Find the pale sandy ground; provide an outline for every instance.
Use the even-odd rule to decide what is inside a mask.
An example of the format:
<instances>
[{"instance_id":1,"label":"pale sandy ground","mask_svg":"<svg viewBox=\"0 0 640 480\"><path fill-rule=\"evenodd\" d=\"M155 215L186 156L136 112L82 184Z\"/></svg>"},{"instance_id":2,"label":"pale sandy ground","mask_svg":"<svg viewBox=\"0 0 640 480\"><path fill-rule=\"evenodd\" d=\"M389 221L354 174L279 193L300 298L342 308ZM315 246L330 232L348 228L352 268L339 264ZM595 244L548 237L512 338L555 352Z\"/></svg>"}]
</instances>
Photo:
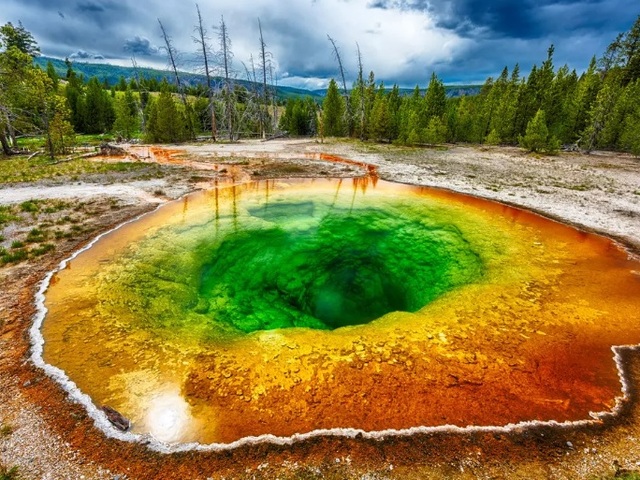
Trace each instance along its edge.
<instances>
[{"instance_id":1,"label":"pale sandy ground","mask_svg":"<svg viewBox=\"0 0 640 480\"><path fill-rule=\"evenodd\" d=\"M308 140L292 140L218 145L208 144L174 147L185 152L182 157L190 168L211 172L211 164L219 162L242 165L245 180L262 167L268 175L270 163L277 163L276 175L305 176L302 172L287 166L310 166L312 175L360 175L366 170L354 165L328 164L313 156L322 152L376 165L381 179L445 188L518 205L621 240L637 252L640 248L640 159L625 155L601 153L586 155L571 153L553 157L539 157L525 153L515 148L452 146L447 149L402 149L386 146L328 141L323 144ZM17 465L24 479L128 479L126 468L118 472L111 472L82 458L61 435L52 432L38 407L24 399L25 384L5 373L0 380L0 423L10 424L14 432L0 437L0 463L8 466ZM483 466L481 458L473 460L465 471L464 462L454 468L441 465L423 466L415 470L379 470L368 475L354 472L355 478L436 478L444 476L466 478L594 478L613 471L612 460L618 460L626 468L640 468L640 422L632 422L602 437L594 438L587 447L566 446L567 462L549 468L534 461L518 464ZM80 182L69 185L39 184L0 188L0 204L18 203L31 198L57 198L82 200L110 197L141 209L177 197L194 188L194 180L170 178L101 185ZM18 310L25 299L11 295L13 283L24 283L33 271L16 267L0 269L0 325ZM14 358L3 355L14 324L8 323L0 333L0 365L11 371ZM271 478L270 474L260 470L246 471L242 478ZM104 226L117 219L104 220ZM576 446L582 440L574 439Z\"/></svg>"}]
</instances>

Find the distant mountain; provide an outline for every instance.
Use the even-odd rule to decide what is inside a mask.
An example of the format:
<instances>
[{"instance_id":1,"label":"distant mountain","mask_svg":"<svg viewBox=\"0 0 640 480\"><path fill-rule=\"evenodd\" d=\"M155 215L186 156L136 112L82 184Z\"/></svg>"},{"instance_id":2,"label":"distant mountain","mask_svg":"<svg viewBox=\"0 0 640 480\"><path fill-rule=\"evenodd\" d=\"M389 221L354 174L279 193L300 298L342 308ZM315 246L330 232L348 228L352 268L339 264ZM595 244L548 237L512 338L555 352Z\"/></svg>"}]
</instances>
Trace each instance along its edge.
<instances>
[{"instance_id":1,"label":"distant mountain","mask_svg":"<svg viewBox=\"0 0 640 480\"><path fill-rule=\"evenodd\" d=\"M445 85L446 93L448 97L456 97L477 95L480 91L483 85ZM405 96L413 95L414 88L400 88L400 95ZM326 95L327 89L319 89L317 90L312 90L311 93L322 98ZM388 93L393 88L387 87L385 89ZM421 93L424 94L425 88L421 87Z\"/></svg>"},{"instance_id":2,"label":"distant mountain","mask_svg":"<svg viewBox=\"0 0 640 480\"><path fill-rule=\"evenodd\" d=\"M73 61L74 70L88 79L95 76L102 82L106 81L111 85L116 85L123 76L127 82L136 77L136 72L134 68L115 65ZM327 89L313 90L308 90L284 86L276 86L277 95L280 100L285 100L289 98L300 98L309 96L319 101L323 99L326 94ZM174 81L173 72L144 67L138 67L137 74L147 79L156 78L159 82L166 78L169 83ZM476 94L480 91L481 85L456 85L454 86L445 86L448 96L453 97ZM52 63L58 75L63 79L66 75L67 67L63 60L47 57L36 57L35 63L45 69L48 61ZM181 72L181 79L187 85L194 86L203 84L207 81L205 75L185 72ZM262 88L260 84L243 80L234 80L248 89L254 89L258 91ZM402 88L400 90L402 95L410 95L414 89ZM214 82L222 84L222 77L214 77Z\"/></svg>"},{"instance_id":3,"label":"distant mountain","mask_svg":"<svg viewBox=\"0 0 640 480\"><path fill-rule=\"evenodd\" d=\"M115 65L73 61L73 68L77 73L83 75L87 79L96 76L101 82L108 81L109 85L116 85L123 76L128 83L132 78L136 78L136 72L134 68ZM310 96L320 101L324 97L307 90L284 86L276 87L278 98L284 100L289 98ZM173 72L144 67L137 67L137 75L148 79L154 78L161 82L165 77L169 83L174 81ZM62 78L66 77L67 67L63 60L47 57L37 57L34 62L45 70L47 62L51 61L58 75ZM181 78L185 85L194 86L206 83L206 75L186 72L180 72ZM262 84L236 79L235 82L249 89L261 90ZM223 79L219 77L214 77L214 82L221 84Z\"/></svg>"}]
</instances>

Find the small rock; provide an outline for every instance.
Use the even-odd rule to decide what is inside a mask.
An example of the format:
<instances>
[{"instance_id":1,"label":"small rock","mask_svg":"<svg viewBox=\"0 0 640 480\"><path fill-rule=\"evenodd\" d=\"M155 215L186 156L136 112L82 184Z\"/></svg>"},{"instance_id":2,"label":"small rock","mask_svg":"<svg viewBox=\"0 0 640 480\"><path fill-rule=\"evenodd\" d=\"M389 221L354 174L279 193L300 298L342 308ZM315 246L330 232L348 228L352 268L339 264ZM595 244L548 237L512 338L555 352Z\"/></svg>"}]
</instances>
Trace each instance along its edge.
<instances>
[{"instance_id":1,"label":"small rock","mask_svg":"<svg viewBox=\"0 0 640 480\"><path fill-rule=\"evenodd\" d=\"M567 441L566 443L569 448L573 448L574 447L572 443L573 442Z\"/></svg>"},{"instance_id":2,"label":"small rock","mask_svg":"<svg viewBox=\"0 0 640 480\"><path fill-rule=\"evenodd\" d=\"M128 431L131 426L130 420L125 417L114 409L105 405L100 408L105 414L110 423L111 423L118 429L122 431Z\"/></svg>"}]
</instances>

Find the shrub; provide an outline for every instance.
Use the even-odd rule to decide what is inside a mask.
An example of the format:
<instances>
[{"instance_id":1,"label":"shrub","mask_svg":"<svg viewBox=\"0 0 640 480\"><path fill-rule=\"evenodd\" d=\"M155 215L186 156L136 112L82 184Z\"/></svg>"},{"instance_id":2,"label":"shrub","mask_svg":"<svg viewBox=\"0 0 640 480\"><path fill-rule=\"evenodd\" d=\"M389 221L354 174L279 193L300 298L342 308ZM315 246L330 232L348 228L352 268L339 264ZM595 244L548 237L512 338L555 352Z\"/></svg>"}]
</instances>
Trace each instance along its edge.
<instances>
[{"instance_id":1,"label":"shrub","mask_svg":"<svg viewBox=\"0 0 640 480\"><path fill-rule=\"evenodd\" d=\"M15 466L9 469L8 468L4 466L0 466L0 480L17 480L20 478L18 472L18 467Z\"/></svg>"},{"instance_id":2,"label":"shrub","mask_svg":"<svg viewBox=\"0 0 640 480\"><path fill-rule=\"evenodd\" d=\"M40 203L36 200L29 200L20 204L20 207L21 211L25 212L34 213L39 211L39 207L38 203Z\"/></svg>"},{"instance_id":3,"label":"shrub","mask_svg":"<svg viewBox=\"0 0 640 480\"><path fill-rule=\"evenodd\" d=\"M34 228L28 233L26 241L29 243L37 243L41 242L46 239L46 234L44 231L37 228Z\"/></svg>"},{"instance_id":4,"label":"shrub","mask_svg":"<svg viewBox=\"0 0 640 480\"><path fill-rule=\"evenodd\" d=\"M55 249L55 246L51 244L45 244L41 246L30 251L35 256L40 256L46 253Z\"/></svg>"},{"instance_id":5,"label":"shrub","mask_svg":"<svg viewBox=\"0 0 640 480\"><path fill-rule=\"evenodd\" d=\"M519 140L520 146L532 152L537 152L556 153L560 147L559 142L556 138L550 135L546 123L546 118L545 113L541 108L527 125L524 137L520 136Z\"/></svg>"}]
</instances>

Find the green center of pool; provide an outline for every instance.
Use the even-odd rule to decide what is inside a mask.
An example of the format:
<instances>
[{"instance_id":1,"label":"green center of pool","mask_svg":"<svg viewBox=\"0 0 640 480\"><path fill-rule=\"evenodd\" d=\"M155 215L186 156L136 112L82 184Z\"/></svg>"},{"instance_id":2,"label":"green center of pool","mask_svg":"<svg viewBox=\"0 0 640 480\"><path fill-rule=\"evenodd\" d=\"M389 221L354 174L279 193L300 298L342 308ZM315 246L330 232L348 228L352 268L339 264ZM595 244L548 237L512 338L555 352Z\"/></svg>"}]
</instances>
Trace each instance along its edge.
<instances>
[{"instance_id":1,"label":"green center of pool","mask_svg":"<svg viewBox=\"0 0 640 480\"><path fill-rule=\"evenodd\" d=\"M207 312L245 332L277 328L302 327L329 329L366 323L392 311L415 311L454 286L474 280L478 272L477 257L466 248L459 232L452 227L427 228L419 222L393 216L382 210L361 208L356 216L344 211L334 211L315 225L305 228L273 228L248 230L228 236L220 245L212 249L212 259L204 265L199 293L205 304ZM262 218L279 223L306 213L313 207L306 203L281 205L278 210L283 216L268 215ZM222 306L217 300L221 298L228 299Z\"/></svg>"},{"instance_id":2,"label":"green center of pool","mask_svg":"<svg viewBox=\"0 0 640 480\"><path fill-rule=\"evenodd\" d=\"M242 333L295 327L331 330L347 326L364 324L395 311L414 312L453 288L478 280L482 273L482 263L459 229L443 215L409 204L387 200L358 206L330 203L318 198L298 200L285 197L267 204L249 202L240 213L196 218L178 227L167 227L144 241L124 260L126 275L118 274L117 290L128 292L120 301L139 314L136 318L152 328L184 327L202 331L213 338L218 336L210 330Z\"/></svg>"}]
</instances>

